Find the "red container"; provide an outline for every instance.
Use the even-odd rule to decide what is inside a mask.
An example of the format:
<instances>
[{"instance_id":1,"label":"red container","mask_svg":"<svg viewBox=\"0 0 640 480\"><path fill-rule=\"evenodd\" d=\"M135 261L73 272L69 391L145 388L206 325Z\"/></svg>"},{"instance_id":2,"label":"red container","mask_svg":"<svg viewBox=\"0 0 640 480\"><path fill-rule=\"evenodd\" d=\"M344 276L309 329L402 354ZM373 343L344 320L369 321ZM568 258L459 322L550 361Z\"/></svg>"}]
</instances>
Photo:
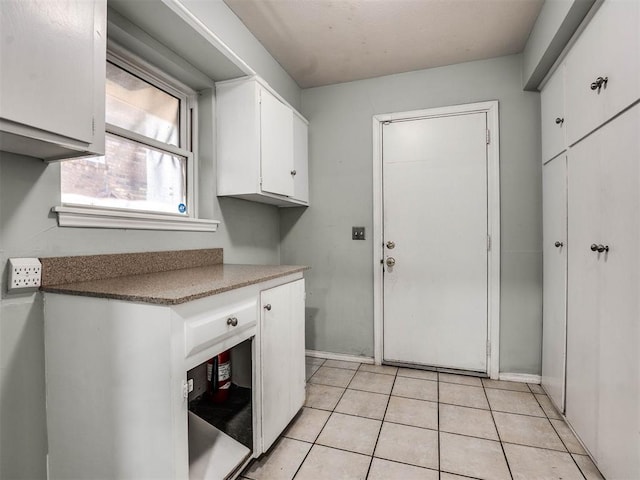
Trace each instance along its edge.
<instances>
[{"instance_id":1,"label":"red container","mask_svg":"<svg viewBox=\"0 0 640 480\"><path fill-rule=\"evenodd\" d=\"M207 363L207 391L213 403L223 403L227 401L231 382L231 366L230 351L228 350L212 358Z\"/></svg>"}]
</instances>

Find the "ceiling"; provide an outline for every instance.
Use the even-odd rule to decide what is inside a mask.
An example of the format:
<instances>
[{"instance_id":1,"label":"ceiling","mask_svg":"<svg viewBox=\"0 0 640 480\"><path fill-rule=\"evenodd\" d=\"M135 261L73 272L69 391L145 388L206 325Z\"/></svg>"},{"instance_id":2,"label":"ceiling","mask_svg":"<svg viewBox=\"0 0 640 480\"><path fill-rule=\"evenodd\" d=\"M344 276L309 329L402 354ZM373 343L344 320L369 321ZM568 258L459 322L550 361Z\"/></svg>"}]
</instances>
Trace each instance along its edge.
<instances>
[{"instance_id":1,"label":"ceiling","mask_svg":"<svg viewBox=\"0 0 640 480\"><path fill-rule=\"evenodd\" d=\"M518 53L522 51L544 0L236 0L223 0L302 88L325 85Z\"/></svg>"}]
</instances>

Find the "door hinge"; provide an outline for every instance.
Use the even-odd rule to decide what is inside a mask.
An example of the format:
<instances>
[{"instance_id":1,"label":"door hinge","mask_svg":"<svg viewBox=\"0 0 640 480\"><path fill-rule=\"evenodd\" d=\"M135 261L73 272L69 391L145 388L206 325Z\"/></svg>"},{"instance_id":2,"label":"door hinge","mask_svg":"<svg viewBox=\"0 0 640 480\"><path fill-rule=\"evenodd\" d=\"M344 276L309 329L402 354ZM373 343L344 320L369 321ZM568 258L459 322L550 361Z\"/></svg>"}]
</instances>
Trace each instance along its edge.
<instances>
[{"instance_id":1,"label":"door hinge","mask_svg":"<svg viewBox=\"0 0 640 480\"><path fill-rule=\"evenodd\" d=\"M487 235L487 251L491 251L491 236L489 235Z\"/></svg>"},{"instance_id":2,"label":"door hinge","mask_svg":"<svg viewBox=\"0 0 640 480\"><path fill-rule=\"evenodd\" d=\"M491 344L489 340L487 340L486 345L486 354L488 357L491 353Z\"/></svg>"},{"instance_id":3,"label":"door hinge","mask_svg":"<svg viewBox=\"0 0 640 480\"><path fill-rule=\"evenodd\" d=\"M193 391L194 387L194 384L193 379L189 379L183 383L183 397L184 399L188 399L189 393Z\"/></svg>"},{"instance_id":4,"label":"door hinge","mask_svg":"<svg viewBox=\"0 0 640 480\"><path fill-rule=\"evenodd\" d=\"M486 144L489 145L490 143L490 131L488 128L486 131Z\"/></svg>"},{"instance_id":5,"label":"door hinge","mask_svg":"<svg viewBox=\"0 0 640 480\"><path fill-rule=\"evenodd\" d=\"M263 178L261 177L259 177L259 185L262 186L263 182Z\"/></svg>"},{"instance_id":6,"label":"door hinge","mask_svg":"<svg viewBox=\"0 0 640 480\"><path fill-rule=\"evenodd\" d=\"M95 136L95 117L92 117L92 135Z\"/></svg>"}]
</instances>

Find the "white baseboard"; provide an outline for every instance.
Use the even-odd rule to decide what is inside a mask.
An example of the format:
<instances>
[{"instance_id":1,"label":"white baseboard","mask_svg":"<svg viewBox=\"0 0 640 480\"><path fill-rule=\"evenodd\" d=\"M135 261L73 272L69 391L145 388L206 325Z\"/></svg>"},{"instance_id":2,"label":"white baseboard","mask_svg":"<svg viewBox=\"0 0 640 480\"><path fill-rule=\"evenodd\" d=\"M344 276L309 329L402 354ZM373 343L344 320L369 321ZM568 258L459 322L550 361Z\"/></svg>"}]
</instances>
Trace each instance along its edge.
<instances>
[{"instance_id":1,"label":"white baseboard","mask_svg":"<svg viewBox=\"0 0 640 480\"><path fill-rule=\"evenodd\" d=\"M541 382L541 376L539 375L528 374L514 373L499 373L499 380L506 381L519 382L523 383L540 384Z\"/></svg>"},{"instance_id":2,"label":"white baseboard","mask_svg":"<svg viewBox=\"0 0 640 480\"><path fill-rule=\"evenodd\" d=\"M354 355L333 353L331 352L325 352L313 350L306 350L304 355L311 357L342 361L357 362L367 364L374 364L374 360L373 357L367 357Z\"/></svg>"}]
</instances>

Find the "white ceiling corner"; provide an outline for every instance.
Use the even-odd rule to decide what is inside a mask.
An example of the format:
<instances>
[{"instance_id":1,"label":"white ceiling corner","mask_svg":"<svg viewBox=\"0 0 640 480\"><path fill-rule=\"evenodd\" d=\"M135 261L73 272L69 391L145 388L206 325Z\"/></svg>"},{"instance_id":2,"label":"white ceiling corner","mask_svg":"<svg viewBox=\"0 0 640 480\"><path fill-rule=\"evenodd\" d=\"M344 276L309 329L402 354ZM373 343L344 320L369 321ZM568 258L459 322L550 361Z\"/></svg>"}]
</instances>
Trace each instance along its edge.
<instances>
[{"instance_id":1,"label":"white ceiling corner","mask_svg":"<svg viewBox=\"0 0 640 480\"><path fill-rule=\"evenodd\" d=\"M302 88L325 85L518 53L522 51L544 1L545 0L255 0L223 0Z\"/></svg>"}]
</instances>

